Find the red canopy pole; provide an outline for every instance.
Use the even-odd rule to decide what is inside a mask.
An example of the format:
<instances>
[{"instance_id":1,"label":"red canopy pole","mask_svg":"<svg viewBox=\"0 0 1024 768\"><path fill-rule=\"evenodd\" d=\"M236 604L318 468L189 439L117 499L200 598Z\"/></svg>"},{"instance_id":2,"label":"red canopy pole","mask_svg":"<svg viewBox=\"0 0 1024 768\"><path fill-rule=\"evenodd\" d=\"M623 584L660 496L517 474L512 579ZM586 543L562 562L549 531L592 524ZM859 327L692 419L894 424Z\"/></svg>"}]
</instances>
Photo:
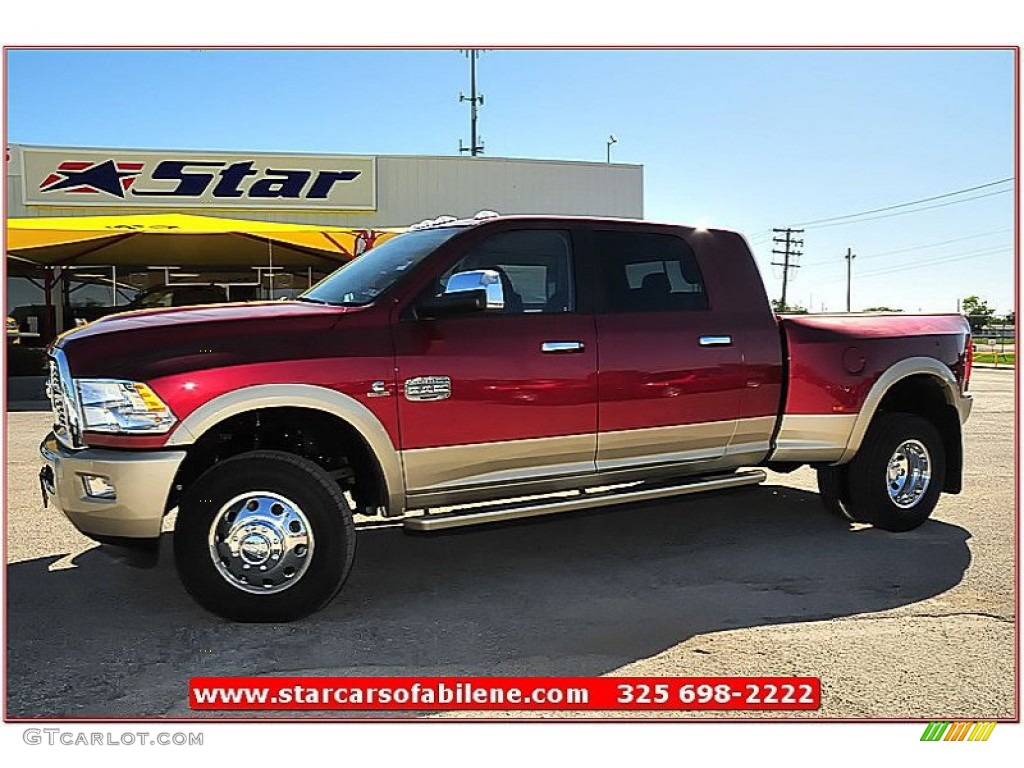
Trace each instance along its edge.
<instances>
[{"instance_id":1,"label":"red canopy pole","mask_svg":"<svg viewBox=\"0 0 1024 768\"><path fill-rule=\"evenodd\" d=\"M45 307L42 328L43 337L48 343L56 334L53 328L53 308L52 297L53 279L52 275L53 271L53 267L46 267L44 283Z\"/></svg>"}]
</instances>

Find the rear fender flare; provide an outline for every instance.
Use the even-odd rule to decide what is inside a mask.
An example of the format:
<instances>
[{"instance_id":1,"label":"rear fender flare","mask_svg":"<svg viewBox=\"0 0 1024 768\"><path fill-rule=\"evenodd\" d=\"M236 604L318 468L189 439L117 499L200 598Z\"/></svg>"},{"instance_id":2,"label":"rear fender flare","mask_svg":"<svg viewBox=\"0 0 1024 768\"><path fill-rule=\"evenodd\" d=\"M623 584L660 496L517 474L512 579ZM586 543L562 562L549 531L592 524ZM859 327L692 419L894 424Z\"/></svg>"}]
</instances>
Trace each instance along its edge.
<instances>
[{"instance_id":1,"label":"rear fender flare","mask_svg":"<svg viewBox=\"0 0 1024 768\"><path fill-rule=\"evenodd\" d=\"M960 401L959 386L951 370L935 358L925 357L913 357L900 361L889 368L882 374L871 388L856 419L844 452L836 464L843 464L851 461L861 446L868 429L884 397L892 387L902 380L911 376L924 375L932 376L939 381L948 404L960 412Z\"/></svg>"}]
</instances>

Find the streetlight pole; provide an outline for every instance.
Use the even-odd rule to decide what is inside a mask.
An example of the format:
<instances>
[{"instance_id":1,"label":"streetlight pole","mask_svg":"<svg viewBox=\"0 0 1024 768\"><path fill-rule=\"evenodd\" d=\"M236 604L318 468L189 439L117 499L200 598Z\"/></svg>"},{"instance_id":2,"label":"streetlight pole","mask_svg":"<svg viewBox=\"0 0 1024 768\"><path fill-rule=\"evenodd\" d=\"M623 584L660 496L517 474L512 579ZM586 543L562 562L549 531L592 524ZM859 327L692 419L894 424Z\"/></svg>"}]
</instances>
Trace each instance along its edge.
<instances>
[{"instance_id":1,"label":"streetlight pole","mask_svg":"<svg viewBox=\"0 0 1024 768\"><path fill-rule=\"evenodd\" d=\"M611 148L613 144L617 143L617 138L614 134L610 134L608 139L606 143L606 163L609 164L611 163Z\"/></svg>"}]
</instances>

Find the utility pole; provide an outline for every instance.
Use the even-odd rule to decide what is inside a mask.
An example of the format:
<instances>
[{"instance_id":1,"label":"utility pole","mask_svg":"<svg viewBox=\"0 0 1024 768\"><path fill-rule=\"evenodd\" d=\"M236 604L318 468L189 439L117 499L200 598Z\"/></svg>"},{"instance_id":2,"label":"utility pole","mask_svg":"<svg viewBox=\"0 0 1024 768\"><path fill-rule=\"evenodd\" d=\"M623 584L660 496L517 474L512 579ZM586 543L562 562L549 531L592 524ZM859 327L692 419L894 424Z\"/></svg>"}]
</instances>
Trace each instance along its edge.
<instances>
[{"instance_id":1,"label":"utility pole","mask_svg":"<svg viewBox=\"0 0 1024 768\"><path fill-rule=\"evenodd\" d=\"M773 249L772 253L783 257L782 262L771 262L772 266L782 267L782 290L779 311L784 313L787 308L787 290L790 270L799 268L799 264L795 263L802 254L803 239L794 239L793 235L803 235L804 229L783 228L773 228L773 244L783 246L783 250Z\"/></svg>"},{"instance_id":2,"label":"utility pole","mask_svg":"<svg viewBox=\"0 0 1024 768\"><path fill-rule=\"evenodd\" d=\"M459 97L460 103L468 101L470 105L471 140L470 146L464 146L460 137L459 153L469 152L472 157L483 153L484 147L482 142L478 140L477 128L478 108L484 104L484 95L477 93L476 78L476 63L481 51L477 49L469 49L463 51L470 61L470 87L471 93L468 97L461 93Z\"/></svg>"},{"instance_id":3,"label":"utility pole","mask_svg":"<svg viewBox=\"0 0 1024 768\"><path fill-rule=\"evenodd\" d=\"M848 248L845 257L847 264L847 281L846 304L846 311L851 313L852 272L852 261L856 256L852 253L852 249Z\"/></svg>"}]
</instances>

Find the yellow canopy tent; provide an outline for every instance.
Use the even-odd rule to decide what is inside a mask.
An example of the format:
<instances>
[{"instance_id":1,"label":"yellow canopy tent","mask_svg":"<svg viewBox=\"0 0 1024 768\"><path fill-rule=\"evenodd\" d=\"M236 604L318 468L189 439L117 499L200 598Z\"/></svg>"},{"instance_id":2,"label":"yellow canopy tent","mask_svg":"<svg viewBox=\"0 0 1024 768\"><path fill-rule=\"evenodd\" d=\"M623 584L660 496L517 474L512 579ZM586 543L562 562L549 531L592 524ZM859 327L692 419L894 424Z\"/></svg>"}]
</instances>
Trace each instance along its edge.
<instances>
[{"instance_id":1,"label":"yellow canopy tent","mask_svg":"<svg viewBox=\"0 0 1024 768\"><path fill-rule=\"evenodd\" d=\"M119 277L162 269L168 280L176 274L170 270L183 268L210 276L243 273L258 276L281 270L309 275L327 273L403 230L378 230L245 220L182 214L130 215L8 219L6 231L7 275L29 278L43 289L45 300L40 326L46 340L64 327L63 301L53 302L52 292L55 286L66 292L70 284L58 268L110 267L113 301Z\"/></svg>"},{"instance_id":2,"label":"yellow canopy tent","mask_svg":"<svg viewBox=\"0 0 1024 768\"><path fill-rule=\"evenodd\" d=\"M136 215L7 219L7 253L43 266L66 266L115 265L120 268L145 268L152 265L216 269L248 267L270 261L276 266L337 266L397 234L399 230L376 230L244 220L181 214Z\"/></svg>"}]
</instances>

